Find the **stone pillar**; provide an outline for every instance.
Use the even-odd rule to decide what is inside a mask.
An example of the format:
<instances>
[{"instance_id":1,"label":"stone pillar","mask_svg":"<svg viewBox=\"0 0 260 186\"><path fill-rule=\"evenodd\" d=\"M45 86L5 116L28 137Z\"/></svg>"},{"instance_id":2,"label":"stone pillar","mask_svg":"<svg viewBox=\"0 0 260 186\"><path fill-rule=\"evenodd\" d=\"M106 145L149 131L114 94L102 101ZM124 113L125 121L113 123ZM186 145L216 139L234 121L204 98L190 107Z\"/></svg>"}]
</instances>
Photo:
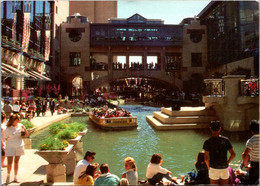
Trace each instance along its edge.
<instances>
[{"instance_id":1,"label":"stone pillar","mask_svg":"<svg viewBox=\"0 0 260 186\"><path fill-rule=\"evenodd\" d=\"M126 55L126 69L127 75L126 76L128 77L130 73L129 66L130 68L129 59L129 52L127 52Z\"/></svg>"},{"instance_id":2,"label":"stone pillar","mask_svg":"<svg viewBox=\"0 0 260 186\"><path fill-rule=\"evenodd\" d=\"M83 142L79 141L74 147L74 148L76 155L76 163L77 163L81 160L83 159Z\"/></svg>"},{"instance_id":3,"label":"stone pillar","mask_svg":"<svg viewBox=\"0 0 260 186\"><path fill-rule=\"evenodd\" d=\"M24 148L27 149L31 149L31 139L29 138L23 138L24 142Z\"/></svg>"},{"instance_id":4,"label":"stone pillar","mask_svg":"<svg viewBox=\"0 0 260 186\"><path fill-rule=\"evenodd\" d=\"M65 161L64 162L64 163L66 167L66 175L70 175L73 174L74 170L75 170L76 162L76 154L74 150L72 150L67 156Z\"/></svg>"},{"instance_id":5,"label":"stone pillar","mask_svg":"<svg viewBox=\"0 0 260 186\"><path fill-rule=\"evenodd\" d=\"M147 69L147 53L146 50L143 54L143 60L144 70L146 73ZM147 46L145 49L147 50Z\"/></svg>"},{"instance_id":6,"label":"stone pillar","mask_svg":"<svg viewBox=\"0 0 260 186\"><path fill-rule=\"evenodd\" d=\"M225 92L226 102L224 106L223 105L224 111L224 117L223 126L224 130L235 132L236 131L243 131L246 129L245 126L245 111L242 106L237 104L239 103L237 102L239 95L240 80L244 79L245 77L246 76L238 75L228 75L230 76L225 76L223 77L225 85Z\"/></svg>"},{"instance_id":7,"label":"stone pillar","mask_svg":"<svg viewBox=\"0 0 260 186\"><path fill-rule=\"evenodd\" d=\"M46 166L47 181L48 183L61 182L66 182L66 166L63 164L50 164Z\"/></svg>"}]
</instances>

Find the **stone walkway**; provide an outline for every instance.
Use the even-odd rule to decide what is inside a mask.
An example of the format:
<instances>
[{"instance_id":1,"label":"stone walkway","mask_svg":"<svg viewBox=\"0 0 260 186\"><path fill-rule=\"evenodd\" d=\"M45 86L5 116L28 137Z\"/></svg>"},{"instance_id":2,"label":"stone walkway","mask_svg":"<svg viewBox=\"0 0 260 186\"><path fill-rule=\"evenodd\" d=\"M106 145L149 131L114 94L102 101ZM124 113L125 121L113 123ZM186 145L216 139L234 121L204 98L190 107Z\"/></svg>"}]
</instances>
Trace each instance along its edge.
<instances>
[{"instance_id":1,"label":"stone walkway","mask_svg":"<svg viewBox=\"0 0 260 186\"><path fill-rule=\"evenodd\" d=\"M32 184L38 182L42 182L46 183L46 170L45 168L47 164L48 166L48 162L35 153L38 150L34 149L29 149L31 150L25 150L25 155L21 156L19 163L19 168L18 177L22 184L20 182L20 184L12 182L8 185L27 185L26 183L28 183L28 185L34 185ZM40 116L41 117L35 117L30 121L37 126L36 130L40 130L47 127L51 124L53 123L64 119L70 117L70 113L65 114L61 114L59 115L55 113L52 117L51 115L52 114L48 111L44 117ZM7 168L1 168L1 184L3 184L6 182ZM14 177L14 174L13 167L10 176L10 181L13 181ZM6 157L5 163L7 164L7 159Z\"/></svg>"}]
</instances>

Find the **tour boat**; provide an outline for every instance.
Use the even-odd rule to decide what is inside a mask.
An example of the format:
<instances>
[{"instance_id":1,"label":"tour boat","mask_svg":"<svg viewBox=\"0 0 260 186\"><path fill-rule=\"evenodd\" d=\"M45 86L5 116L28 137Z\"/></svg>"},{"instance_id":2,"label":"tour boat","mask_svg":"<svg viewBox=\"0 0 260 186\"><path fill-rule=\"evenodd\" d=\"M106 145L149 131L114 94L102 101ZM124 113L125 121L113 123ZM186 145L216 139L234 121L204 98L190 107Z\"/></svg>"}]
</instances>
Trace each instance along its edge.
<instances>
[{"instance_id":1,"label":"tour boat","mask_svg":"<svg viewBox=\"0 0 260 186\"><path fill-rule=\"evenodd\" d=\"M96 117L93 113L89 113L89 117L92 122L99 127L103 129L114 130L121 130L125 129L136 128L137 126L137 118L135 117L118 117L106 118L102 118Z\"/></svg>"}]
</instances>

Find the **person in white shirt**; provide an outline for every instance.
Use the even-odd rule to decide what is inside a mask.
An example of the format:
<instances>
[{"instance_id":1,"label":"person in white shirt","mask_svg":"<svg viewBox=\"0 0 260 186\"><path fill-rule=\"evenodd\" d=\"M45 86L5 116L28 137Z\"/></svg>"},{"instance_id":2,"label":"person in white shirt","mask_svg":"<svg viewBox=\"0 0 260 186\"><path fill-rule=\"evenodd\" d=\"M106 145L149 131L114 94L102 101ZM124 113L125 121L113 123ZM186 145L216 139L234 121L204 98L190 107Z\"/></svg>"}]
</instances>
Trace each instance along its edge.
<instances>
[{"instance_id":1,"label":"person in white shirt","mask_svg":"<svg viewBox=\"0 0 260 186\"><path fill-rule=\"evenodd\" d=\"M81 174L85 173L87 166L91 163L92 163L95 158L95 154L97 153L91 151L87 151L85 154L84 159L79 161L76 166L74 172L73 176L73 180L74 184L76 184L78 180L78 179L81 175ZM97 162L95 165L98 166Z\"/></svg>"},{"instance_id":2,"label":"person in white shirt","mask_svg":"<svg viewBox=\"0 0 260 186\"><path fill-rule=\"evenodd\" d=\"M172 172L166 169L161 167L162 163L163 163L162 156L161 154L157 153L152 155L150 162L148 165L146 172L146 176L148 180L149 184L154 185L155 185L160 182L161 182L164 177L170 181L176 182L173 180L171 176L172 176Z\"/></svg>"},{"instance_id":3,"label":"person in white shirt","mask_svg":"<svg viewBox=\"0 0 260 186\"><path fill-rule=\"evenodd\" d=\"M18 114L20 111L19 101L16 101L14 105L13 106L13 112L14 114Z\"/></svg>"},{"instance_id":4,"label":"person in white shirt","mask_svg":"<svg viewBox=\"0 0 260 186\"><path fill-rule=\"evenodd\" d=\"M8 161L7 168L7 174L6 183L7 185L10 181L10 173L12 168L13 160L14 158L14 172L15 176L14 177L14 181L19 183L20 182L17 177L19 165L20 156L25 154L24 153L24 142L21 135L26 136L29 134L23 124L19 123L20 121L20 116L17 114L13 114L10 118L6 126L7 126L5 132L4 130L4 135L6 142L6 151L5 151L7 158L7 163Z\"/></svg>"}]
</instances>

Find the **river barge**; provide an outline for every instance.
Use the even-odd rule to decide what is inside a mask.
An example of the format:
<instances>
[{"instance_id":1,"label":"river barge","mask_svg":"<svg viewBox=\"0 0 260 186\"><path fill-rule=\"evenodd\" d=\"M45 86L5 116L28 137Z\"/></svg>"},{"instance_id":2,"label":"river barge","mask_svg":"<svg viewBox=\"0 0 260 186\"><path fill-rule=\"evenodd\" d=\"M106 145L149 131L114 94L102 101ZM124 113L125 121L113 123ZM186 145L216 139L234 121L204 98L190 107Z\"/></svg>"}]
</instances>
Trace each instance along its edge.
<instances>
[{"instance_id":1,"label":"river barge","mask_svg":"<svg viewBox=\"0 0 260 186\"><path fill-rule=\"evenodd\" d=\"M105 118L101 118L97 117L92 113L89 114L89 119L97 126L103 129L110 130L123 130L135 128L137 127L137 118L135 117L119 117Z\"/></svg>"}]
</instances>

